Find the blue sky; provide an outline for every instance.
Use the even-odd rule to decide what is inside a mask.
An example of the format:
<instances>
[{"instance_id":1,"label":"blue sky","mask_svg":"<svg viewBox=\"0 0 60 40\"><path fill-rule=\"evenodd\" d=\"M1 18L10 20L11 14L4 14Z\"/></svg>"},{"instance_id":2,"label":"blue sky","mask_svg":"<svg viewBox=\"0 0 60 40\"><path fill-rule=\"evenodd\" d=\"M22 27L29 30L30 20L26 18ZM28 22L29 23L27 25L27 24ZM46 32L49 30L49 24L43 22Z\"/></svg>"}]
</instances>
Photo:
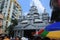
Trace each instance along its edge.
<instances>
[{"instance_id":1,"label":"blue sky","mask_svg":"<svg viewBox=\"0 0 60 40\"><path fill-rule=\"evenodd\" d=\"M50 5L49 4L50 0L41 0L42 4L46 9L46 10L50 15L51 17L51 12Z\"/></svg>"},{"instance_id":2,"label":"blue sky","mask_svg":"<svg viewBox=\"0 0 60 40\"><path fill-rule=\"evenodd\" d=\"M18 0L18 2L21 6L22 7L22 11L24 14L28 14L26 13L29 12L31 2L33 1L31 0ZM40 0L40 1L42 4L45 9L46 7L46 11L50 14L48 15L51 15L51 10L49 5L49 1L51 0Z\"/></svg>"}]
</instances>

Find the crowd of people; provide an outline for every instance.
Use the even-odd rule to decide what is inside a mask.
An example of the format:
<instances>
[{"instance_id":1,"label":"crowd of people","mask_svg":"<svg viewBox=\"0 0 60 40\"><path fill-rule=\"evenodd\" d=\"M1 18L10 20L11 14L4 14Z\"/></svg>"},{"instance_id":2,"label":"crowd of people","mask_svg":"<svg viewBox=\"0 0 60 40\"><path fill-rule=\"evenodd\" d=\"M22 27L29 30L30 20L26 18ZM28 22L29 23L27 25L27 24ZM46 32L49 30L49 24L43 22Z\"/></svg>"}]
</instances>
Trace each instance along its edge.
<instances>
[{"instance_id":1,"label":"crowd of people","mask_svg":"<svg viewBox=\"0 0 60 40\"><path fill-rule=\"evenodd\" d=\"M58 39L53 39L46 37L36 36L32 36L29 38L16 36L17 37L13 37L13 38L6 35L4 36L0 36L0 40L60 40Z\"/></svg>"},{"instance_id":2,"label":"crowd of people","mask_svg":"<svg viewBox=\"0 0 60 40\"><path fill-rule=\"evenodd\" d=\"M0 40L20 40L22 39L18 36L17 36L14 38L8 37L10 36L4 35L6 36L0 36Z\"/></svg>"}]
</instances>

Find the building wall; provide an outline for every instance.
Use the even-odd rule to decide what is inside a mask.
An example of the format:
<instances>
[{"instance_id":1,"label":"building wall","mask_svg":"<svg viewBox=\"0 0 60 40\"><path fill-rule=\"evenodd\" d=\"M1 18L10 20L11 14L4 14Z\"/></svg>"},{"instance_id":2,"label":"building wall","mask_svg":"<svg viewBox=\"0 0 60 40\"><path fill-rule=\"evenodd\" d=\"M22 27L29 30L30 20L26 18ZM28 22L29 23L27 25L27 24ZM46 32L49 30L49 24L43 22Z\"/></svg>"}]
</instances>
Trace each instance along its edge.
<instances>
[{"instance_id":1,"label":"building wall","mask_svg":"<svg viewBox=\"0 0 60 40\"><path fill-rule=\"evenodd\" d=\"M3 22L4 20L3 24L4 22L3 27L4 29L10 25L11 24L11 20L13 17L12 17L15 13L16 17L15 15L14 18L18 19L19 17L20 15L21 17L21 7L17 2L16 0L3 0L4 2L3 8L2 11L3 16L4 14L4 18ZM15 12L16 9L14 9L14 7L17 8L17 11ZM2 6L2 5L1 4L1 6ZM16 6L17 7L15 7L15 6Z\"/></svg>"},{"instance_id":2,"label":"building wall","mask_svg":"<svg viewBox=\"0 0 60 40\"><path fill-rule=\"evenodd\" d=\"M1 13L4 5L4 1L6 0L2 1L4 0L0 0L0 11Z\"/></svg>"},{"instance_id":3,"label":"building wall","mask_svg":"<svg viewBox=\"0 0 60 40\"><path fill-rule=\"evenodd\" d=\"M3 15L1 13L0 15L0 28L2 25L3 19Z\"/></svg>"},{"instance_id":4,"label":"building wall","mask_svg":"<svg viewBox=\"0 0 60 40\"><path fill-rule=\"evenodd\" d=\"M4 18L2 14L0 14L0 34L3 34L4 32L4 30L2 28L3 22L3 18Z\"/></svg>"}]
</instances>

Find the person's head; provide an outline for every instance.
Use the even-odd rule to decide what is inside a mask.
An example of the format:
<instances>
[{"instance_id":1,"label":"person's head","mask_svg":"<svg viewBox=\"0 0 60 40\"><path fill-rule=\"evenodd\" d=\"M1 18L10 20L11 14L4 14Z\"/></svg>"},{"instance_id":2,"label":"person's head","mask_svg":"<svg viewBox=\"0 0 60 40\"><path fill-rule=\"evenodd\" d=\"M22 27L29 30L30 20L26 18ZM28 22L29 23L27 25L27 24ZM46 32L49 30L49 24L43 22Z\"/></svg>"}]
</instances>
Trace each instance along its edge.
<instances>
[{"instance_id":1,"label":"person's head","mask_svg":"<svg viewBox=\"0 0 60 40\"><path fill-rule=\"evenodd\" d=\"M57 39L53 39L51 40L55 40Z\"/></svg>"},{"instance_id":2,"label":"person's head","mask_svg":"<svg viewBox=\"0 0 60 40\"><path fill-rule=\"evenodd\" d=\"M46 37L45 37L41 40L50 40L50 38Z\"/></svg>"},{"instance_id":3,"label":"person's head","mask_svg":"<svg viewBox=\"0 0 60 40\"><path fill-rule=\"evenodd\" d=\"M16 35L15 40L21 40L21 39L18 35L17 37Z\"/></svg>"},{"instance_id":4,"label":"person's head","mask_svg":"<svg viewBox=\"0 0 60 40\"><path fill-rule=\"evenodd\" d=\"M30 40L34 39L34 36L30 36L29 39Z\"/></svg>"},{"instance_id":5,"label":"person's head","mask_svg":"<svg viewBox=\"0 0 60 40\"><path fill-rule=\"evenodd\" d=\"M2 40L2 37L0 37L0 40Z\"/></svg>"},{"instance_id":6,"label":"person's head","mask_svg":"<svg viewBox=\"0 0 60 40\"><path fill-rule=\"evenodd\" d=\"M4 38L6 39L7 38L11 38L8 36L6 34Z\"/></svg>"},{"instance_id":7,"label":"person's head","mask_svg":"<svg viewBox=\"0 0 60 40\"><path fill-rule=\"evenodd\" d=\"M3 15L1 13L0 15L0 28L2 25L3 19Z\"/></svg>"},{"instance_id":8,"label":"person's head","mask_svg":"<svg viewBox=\"0 0 60 40\"><path fill-rule=\"evenodd\" d=\"M60 8L60 0L50 0L50 7L52 8L56 7Z\"/></svg>"},{"instance_id":9,"label":"person's head","mask_svg":"<svg viewBox=\"0 0 60 40\"><path fill-rule=\"evenodd\" d=\"M52 39L50 40L60 40L59 38L55 39L56 38Z\"/></svg>"},{"instance_id":10,"label":"person's head","mask_svg":"<svg viewBox=\"0 0 60 40\"><path fill-rule=\"evenodd\" d=\"M40 40L43 39L39 36L37 36L33 39L36 40Z\"/></svg>"}]
</instances>

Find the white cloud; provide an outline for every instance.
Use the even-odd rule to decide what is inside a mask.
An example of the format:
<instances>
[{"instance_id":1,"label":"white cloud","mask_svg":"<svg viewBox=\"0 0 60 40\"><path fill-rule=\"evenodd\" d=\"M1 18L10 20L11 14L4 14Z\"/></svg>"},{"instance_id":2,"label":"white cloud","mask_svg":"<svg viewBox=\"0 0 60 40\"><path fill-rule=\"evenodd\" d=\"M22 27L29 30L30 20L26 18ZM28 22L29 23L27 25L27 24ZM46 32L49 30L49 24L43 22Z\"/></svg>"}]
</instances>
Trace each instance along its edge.
<instances>
[{"instance_id":1,"label":"white cloud","mask_svg":"<svg viewBox=\"0 0 60 40\"><path fill-rule=\"evenodd\" d=\"M28 13L29 12L24 12L23 15L27 15Z\"/></svg>"},{"instance_id":2,"label":"white cloud","mask_svg":"<svg viewBox=\"0 0 60 40\"><path fill-rule=\"evenodd\" d=\"M44 11L45 8L43 7L42 3L38 0L32 0L31 4L30 2L30 7L34 1L34 5L37 6L38 11L39 13Z\"/></svg>"}]
</instances>

